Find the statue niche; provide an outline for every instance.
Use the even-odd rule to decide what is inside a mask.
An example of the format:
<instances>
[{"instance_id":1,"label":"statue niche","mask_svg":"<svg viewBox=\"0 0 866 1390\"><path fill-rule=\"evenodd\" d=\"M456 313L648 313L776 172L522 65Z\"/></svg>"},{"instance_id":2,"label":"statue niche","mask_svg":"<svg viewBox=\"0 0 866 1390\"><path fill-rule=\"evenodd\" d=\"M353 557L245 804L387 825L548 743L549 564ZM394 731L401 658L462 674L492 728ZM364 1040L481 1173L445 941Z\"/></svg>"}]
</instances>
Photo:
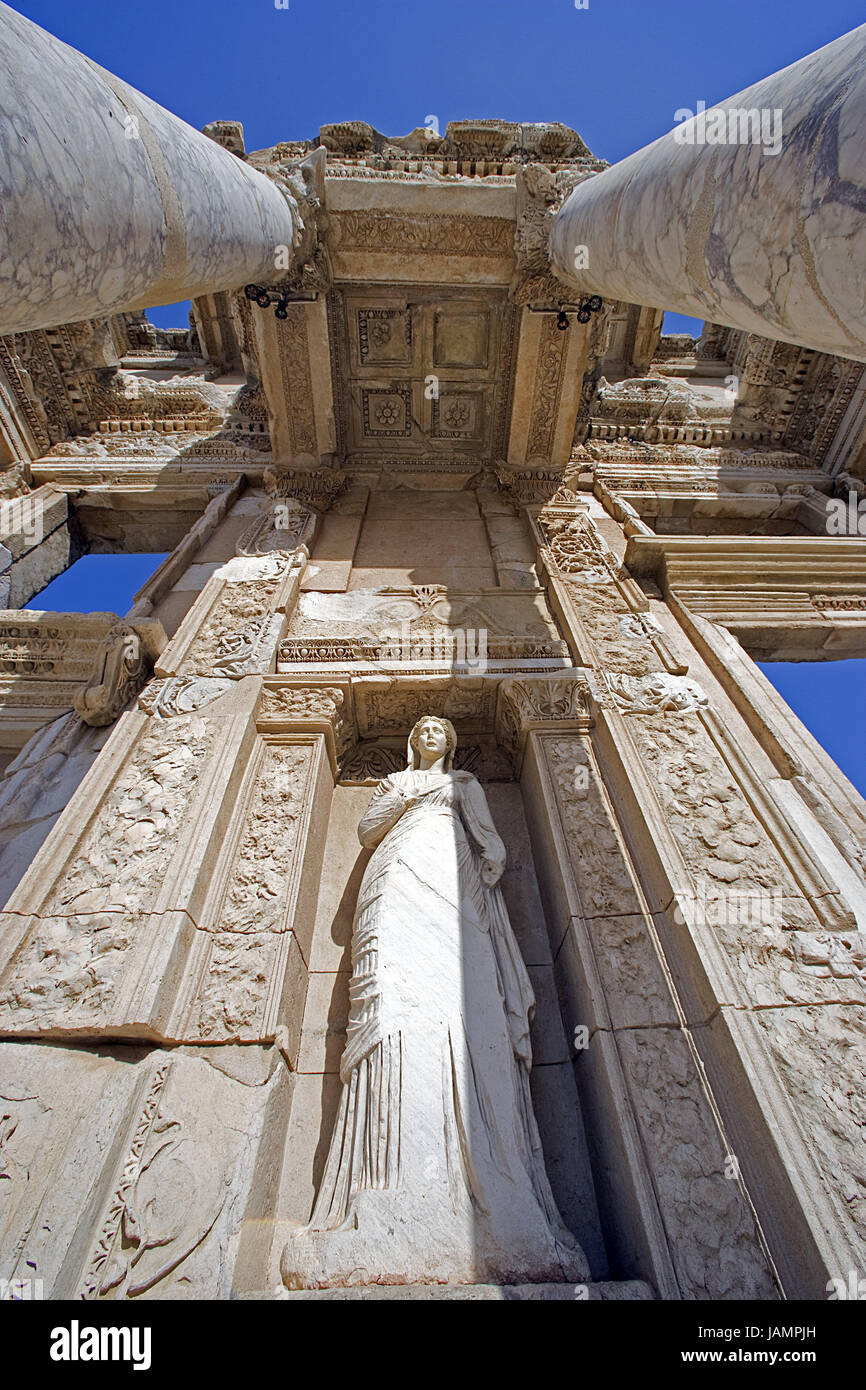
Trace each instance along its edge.
<instances>
[{"instance_id":1,"label":"statue niche","mask_svg":"<svg viewBox=\"0 0 866 1390\"><path fill-rule=\"evenodd\" d=\"M361 844L374 850L362 880L354 921L348 1038L341 1064L342 1096L324 1174L309 1224L292 1233L281 1257L282 1277L289 1289L360 1284L579 1282L590 1277L585 1255L560 1218L549 1183L529 1088L531 1057L529 1026L535 1000L499 885L506 855L476 776L452 768L457 736L449 720L426 715L409 736L408 767L383 779L358 827Z\"/></svg>"}]
</instances>

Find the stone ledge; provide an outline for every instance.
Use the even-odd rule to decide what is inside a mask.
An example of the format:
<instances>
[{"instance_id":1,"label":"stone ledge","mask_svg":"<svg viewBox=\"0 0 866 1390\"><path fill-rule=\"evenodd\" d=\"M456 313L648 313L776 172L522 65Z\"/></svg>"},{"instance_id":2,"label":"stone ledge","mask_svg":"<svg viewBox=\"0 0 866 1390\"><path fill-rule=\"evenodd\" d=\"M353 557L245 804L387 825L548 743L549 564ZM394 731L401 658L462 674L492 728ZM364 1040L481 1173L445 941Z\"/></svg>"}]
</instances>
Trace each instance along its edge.
<instances>
[{"instance_id":1,"label":"stone ledge","mask_svg":"<svg viewBox=\"0 0 866 1390\"><path fill-rule=\"evenodd\" d=\"M370 1285L347 1288L290 1290L282 1289L256 1291L235 1295L235 1301L272 1300L321 1300L336 1301L355 1300L438 1301L653 1301L655 1295L650 1285L641 1280L618 1282L602 1282L585 1285L565 1284L529 1284L502 1286L489 1284L436 1285L432 1284L392 1285Z\"/></svg>"}]
</instances>

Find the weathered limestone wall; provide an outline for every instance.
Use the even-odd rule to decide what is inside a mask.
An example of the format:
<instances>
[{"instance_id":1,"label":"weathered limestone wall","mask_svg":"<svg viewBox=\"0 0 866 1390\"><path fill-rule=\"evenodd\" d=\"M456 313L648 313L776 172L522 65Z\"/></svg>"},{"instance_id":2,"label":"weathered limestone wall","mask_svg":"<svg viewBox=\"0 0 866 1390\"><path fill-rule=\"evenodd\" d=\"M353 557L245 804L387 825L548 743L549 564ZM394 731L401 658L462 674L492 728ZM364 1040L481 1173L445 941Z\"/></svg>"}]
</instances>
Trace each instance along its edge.
<instances>
[{"instance_id":1,"label":"weathered limestone wall","mask_svg":"<svg viewBox=\"0 0 866 1390\"><path fill-rule=\"evenodd\" d=\"M299 718L262 694L262 674L273 667L284 607L297 593L299 568L285 552L247 553L243 538L270 520L270 501L243 499L232 517L239 486L215 498L192 540L150 582L139 611L171 607L174 587L202 543L230 553L197 566L198 591L179 593L184 615L139 706L120 717L7 904L2 931L0 1062L12 1133L6 1157L17 1180L3 1211L2 1277L29 1261L54 1297L230 1296L236 1265L259 1288L266 1260L300 1038L312 926L333 777L333 735L327 722ZM120 1228L147 1205L150 1224L133 1261Z\"/></svg>"},{"instance_id":2,"label":"weathered limestone wall","mask_svg":"<svg viewBox=\"0 0 866 1390\"><path fill-rule=\"evenodd\" d=\"M582 292L675 311L848 357L866 361L866 257L863 253L863 221L866 210L866 158L861 134L866 118L866 25L717 105L726 129L721 138L710 132L714 115L707 112L575 188L555 218L551 239L552 262L559 274ZM779 133L779 142L740 137L741 120L730 112L766 112L764 130ZM702 121L707 123L708 139L701 139Z\"/></svg>"}]
</instances>

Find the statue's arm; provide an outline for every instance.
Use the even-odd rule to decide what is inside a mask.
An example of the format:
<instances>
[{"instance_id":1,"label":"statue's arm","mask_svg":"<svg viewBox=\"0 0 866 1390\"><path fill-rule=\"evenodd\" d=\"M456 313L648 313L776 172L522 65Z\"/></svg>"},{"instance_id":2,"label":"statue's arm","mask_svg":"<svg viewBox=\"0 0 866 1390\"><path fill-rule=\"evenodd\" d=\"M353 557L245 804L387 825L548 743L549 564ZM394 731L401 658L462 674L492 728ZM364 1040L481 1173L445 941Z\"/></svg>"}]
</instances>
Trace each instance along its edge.
<instances>
[{"instance_id":1,"label":"statue's arm","mask_svg":"<svg viewBox=\"0 0 866 1390\"><path fill-rule=\"evenodd\" d=\"M496 883L501 876L506 862L506 851L504 843L495 828L484 791L473 776L464 783L462 800L465 823L480 852L482 861L482 877L489 887Z\"/></svg>"},{"instance_id":2,"label":"statue's arm","mask_svg":"<svg viewBox=\"0 0 866 1390\"><path fill-rule=\"evenodd\" d=\"M358 826L358 836L363 848L375 848L394 825L414 798L389 779L385 779L379 786Z\"/></svg>"}]
</instances>

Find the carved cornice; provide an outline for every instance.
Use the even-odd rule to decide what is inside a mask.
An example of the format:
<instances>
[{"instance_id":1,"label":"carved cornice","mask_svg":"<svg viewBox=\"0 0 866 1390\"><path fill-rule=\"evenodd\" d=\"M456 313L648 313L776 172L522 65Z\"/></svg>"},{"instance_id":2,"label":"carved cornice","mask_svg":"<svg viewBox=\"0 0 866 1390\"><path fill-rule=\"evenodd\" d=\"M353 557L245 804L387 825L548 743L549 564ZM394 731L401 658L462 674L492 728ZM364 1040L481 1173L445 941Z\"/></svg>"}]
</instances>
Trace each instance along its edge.
<instances>
[{"instance_id":1,"label":"carved cornice","mask_svg":"<svg viewBox=\"0 0 866 1390\"><path fill-rule=\"evenodd\" d=\"M323 512L327 510L346 485L346 474L338 469L309 470L288 468L266 468L263 475L264 487L270 497L294 499Z\"/></svg>"},{"instance_id":2,"label":"carved cornice","mask_svg":"<svg viewBox=\"0 0 866 1390\"><path fill-rule=\"evenodd\" d=\"M512 470L503 465L496 468L496 475L501 488L520 506L535 505L548 501L559 489L563 481L563 474L558 471L540 469L536 470Z\"/></svg>"},{"instance_id":3,"label":"carved cornice","mask_svg":"<svg viewBox=\"0 0 866 1390\"><path fill-rule=\"evenodd\" d=\"M501 683L498 696L496 722L498 740L511 754L519 768L525 750L526 740L530 732L568 729L573 732L587 732L593 725L592 694L587 671L581 668L572 668L555 676L523 676L506 679Z\"/></svg>"},{"instance_id":4,"label":"carved cornice","mask_svg":"<svg viewBox=\"0 0 866 1390\"><path fill-rule=\"evenodd\" d=\"M263 687L256 712L256 724L261 733L272 738L282 733L311 732L324 734L333 771L336 777L338 765L353 739L354 729L351 683L317 682L293 683L270 676Z\"/></svg>"}]
</instances>

